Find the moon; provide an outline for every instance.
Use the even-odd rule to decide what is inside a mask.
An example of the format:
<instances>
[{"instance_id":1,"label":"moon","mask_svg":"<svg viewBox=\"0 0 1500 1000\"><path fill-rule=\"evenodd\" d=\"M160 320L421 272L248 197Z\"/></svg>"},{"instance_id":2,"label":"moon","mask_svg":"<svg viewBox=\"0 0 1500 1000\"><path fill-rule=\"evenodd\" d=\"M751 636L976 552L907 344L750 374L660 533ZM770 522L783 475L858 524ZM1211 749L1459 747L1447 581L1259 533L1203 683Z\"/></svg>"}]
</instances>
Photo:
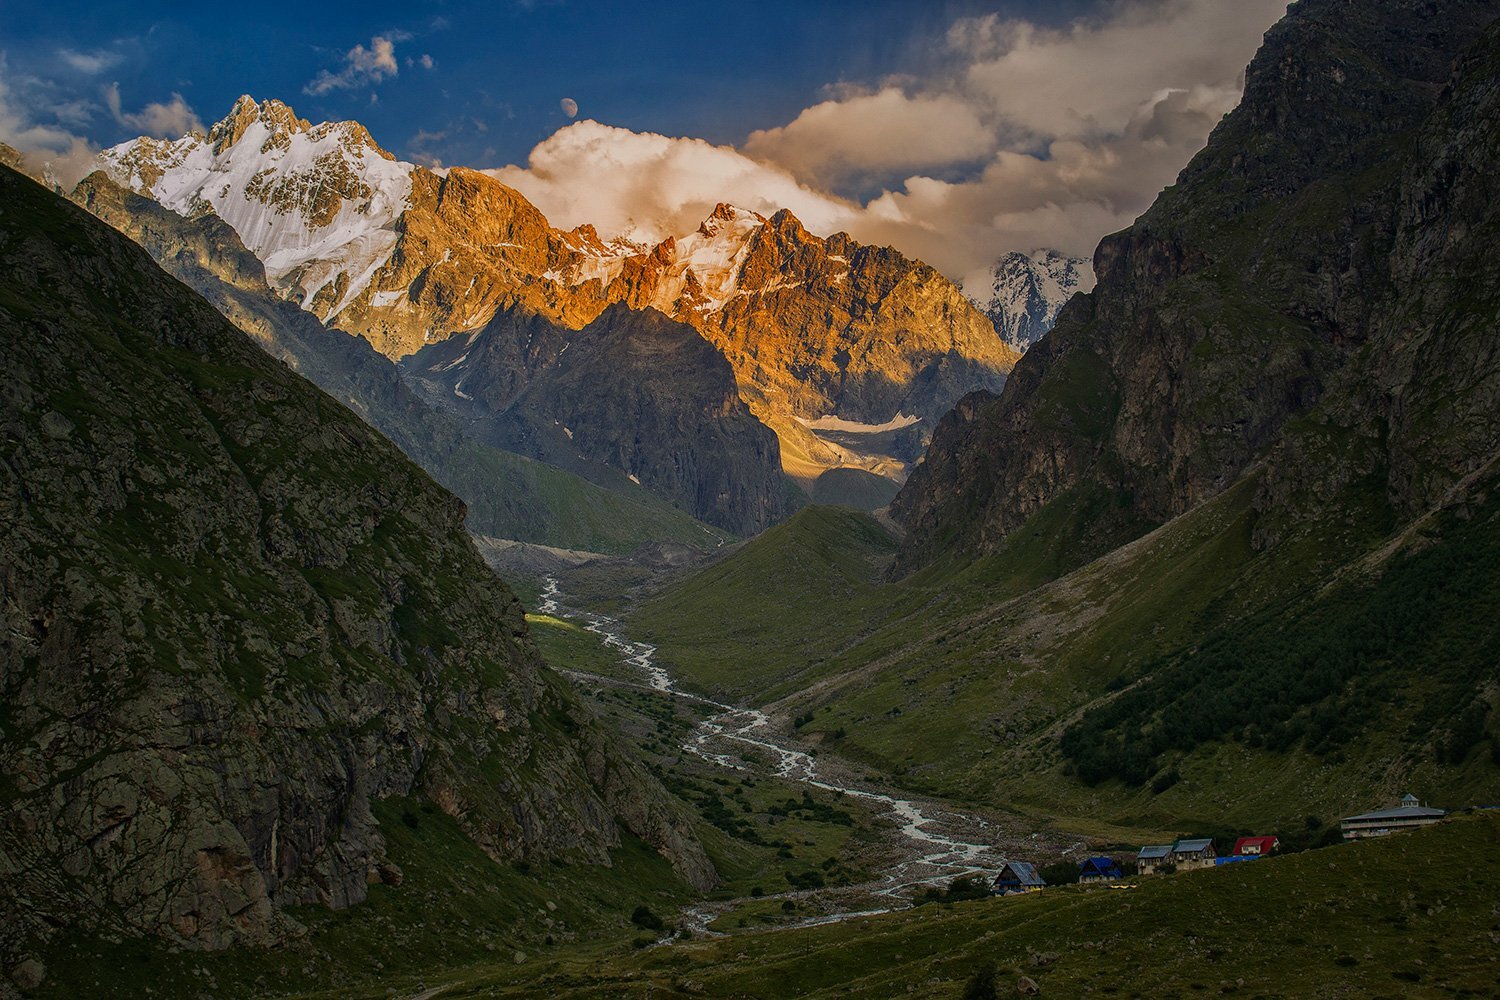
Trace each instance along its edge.
<instances>
[{"instance_id":1,"label":"moon","mask_svg":"<svg viewBox=\"0 0 1500 1000\"><path fill-rule=\"evenodd\" d=\"M571 119L577 116L579 109L578 103L573 98L563 98L560 102L560 108L567 118Z\"/></svg>"}]
</instances>

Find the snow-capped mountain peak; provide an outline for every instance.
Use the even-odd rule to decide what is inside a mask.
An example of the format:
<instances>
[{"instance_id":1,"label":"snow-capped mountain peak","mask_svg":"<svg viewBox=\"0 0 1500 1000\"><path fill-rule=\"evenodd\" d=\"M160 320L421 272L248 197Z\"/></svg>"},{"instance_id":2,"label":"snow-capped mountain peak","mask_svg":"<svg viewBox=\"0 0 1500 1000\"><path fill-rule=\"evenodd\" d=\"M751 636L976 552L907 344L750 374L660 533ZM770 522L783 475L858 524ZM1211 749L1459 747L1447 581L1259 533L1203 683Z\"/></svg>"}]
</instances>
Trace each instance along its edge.
<instances>
[{"instance_id":1,"label":"snow-capped mountain peak","mask_svg":"<svg viewBox=\"0 0 1500 1000\"><path fill-rule=\"evenodd\" d=\"M206 135L190 134L173 141L139 138L102 151L99 163L115 181L183 215L192 216L211 210L234 228L244 245L264 263L270 284L307 307L324 287L331 289L319 318L331 320L368 285L372 275L390 256L396 242L395 222L408 207L414 167L380 148L361 124L350 121L311 125L280 101L256 102L246 94Z\"/></svg>"},{"instance_id":2,"label":"snow-capped mountain peak","mask_svg":"<svg viewBox=\"0 0 1500 1000\"><path fill-rule=\"evenodd\" d=\"M1084 258L1072 257L1053 249L1037 249L1029 253L1011 252L1000 258L988 274L985 287L970 296L974 304L989 316L1004 341L1017 350L1024 351L1051 329L1062 307L1075 293L1091 291L1095 280L1090 262Z\"/></svg>"},{"instance_id":3,"label":"snow-capped mountain peak","mask_svg":"<svg viewBox=\"0 0 1500 1000\"><path fill-rule=\"evenodd\" d=\"M765 216L721 202L694 232L680 237L669 237L652 248L620 239L602 241L591 227L585 226L565 236L562 245L580 255L566 267L549 272L547 278L572 287L597 279L606 289L623 274L628 260L647 261L661 273L649 305L671 316L685 307L704 313L722 308L737 292L739 274L754 233L767 223Z\"/></svg>"}]
</instances>

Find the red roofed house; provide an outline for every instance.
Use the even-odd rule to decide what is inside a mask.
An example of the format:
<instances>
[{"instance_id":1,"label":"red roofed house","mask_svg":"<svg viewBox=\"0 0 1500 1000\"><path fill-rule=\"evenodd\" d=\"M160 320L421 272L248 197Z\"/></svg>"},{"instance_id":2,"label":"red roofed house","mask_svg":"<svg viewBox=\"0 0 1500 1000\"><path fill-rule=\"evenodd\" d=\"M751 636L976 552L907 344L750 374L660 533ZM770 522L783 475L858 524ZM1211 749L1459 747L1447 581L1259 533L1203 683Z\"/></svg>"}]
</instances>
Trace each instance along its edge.
<instances>
[{"instance_id":1,"label":"red roofed house","mask_svg":"<svg viewBox=\"0 0 1500 1000\"><path fill-rule=\"evenodd\" d=\"M1279 845L1279 839L1275 836L1240 837L1234 844L1232 856L1239 857L1259 857L1271 854Z\"/></svg>"}]
</instances>

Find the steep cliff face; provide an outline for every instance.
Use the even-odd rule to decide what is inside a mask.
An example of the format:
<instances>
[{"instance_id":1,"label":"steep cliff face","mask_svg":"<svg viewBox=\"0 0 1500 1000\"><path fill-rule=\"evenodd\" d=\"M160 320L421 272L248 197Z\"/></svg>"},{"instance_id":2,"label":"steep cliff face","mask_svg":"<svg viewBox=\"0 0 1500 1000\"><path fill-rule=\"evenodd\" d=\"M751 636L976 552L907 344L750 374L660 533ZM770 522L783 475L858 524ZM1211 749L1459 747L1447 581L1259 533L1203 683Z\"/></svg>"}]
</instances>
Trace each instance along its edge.
<instances>
[{"instance_id":1,"label":"steep cliff face","mask_svg":"<svg viewBox=\"0 0 1500 1000\"><path fill-rule=\"evenodd\" d=\"M751 410L780 435L787 470L805 481L824 468L855 467L901 476L916 453L904 451L892 456L870 455L809 432L806 424L825 416L877 426L905 415L916 418L924 432L962 395L976 389L998 390L1019 354L999 340L991 323L948 281L927 265L909 260L891 248L864 246L839 233L825 240L810 235L789 212L782 211L755 230L746 245L734 295L718 310L699 310L685 302L677 314L700 329L728 358Z\"/></svg>"},{"instance_id":2,"label":"steep cliff face","mask_svg":"<svg viewBox=\"0 0 1500 1000\"><path fill-rule=\"evenodd\" d=\"M1099 286L1064 309L1055 329L1020 362L1001 396L973 421L945 455L920 467L894 505L911 532L902 565L914 566L930 555L939 536L974 551L988 551L1032 514L1073 490L1103 490L1116 498L1104 517L1158 523L1189 509L1231 485L1280 438L1292 417L1310 412L1354 358L1373 359L1366 346L1389 314L1422 293L1397 284L1404 170L1459 55L1500 12L1494 2L1421 3L1395 0L1358 6L1303 0L1272 31L1249 69L1243 104L1219 126L1206 148L1135 226L1102 242L1094 258Z\"/></svg>"},{"instance_id":3,"label":"steep cliff face","mask_svg":"<svg viewBox=\"0 0 1500 1000\"><path fill-rule=\"evenodd\" d=\"M1500 230L1494 170L1500 150L1500 27L1494 27L1460 59L1452 80L1403 161L1397 194L1391 205L1395 228L1388 255L1388 293L1378 304L1364 340L1318 409L1279 440L1270 454L1258 505L1265 515L1256 535L1260 544L1269 546L1320 512L1331 497L1360 488L1375 491L1398 526L1448 506L1481 502L1500 447L1500 345L1494 334L1500 319L1500 271L1491 248Z\"/></svg>"},{"instance_id":4,"label":"steep cliff face","mask_svg":"<svg viewBox=\"0 0 1500 1000\"><path fill-rule=\"evenodd\" d=\"M755 534L789 513L776 436L752 415L739 395L731 367L696 330L650 309L637 311L617 303L577 333L537 317L505 312L478 334L435 345L410 358L406 367L440 400L470 421L471 430L498 444L586 474L594 464L616 470L709 523L743 535Z\"/></svg>"},{"instance_id":5,"label":"steep cliff face","mask_svg":"<svg viewBox=\"0 0 1500 1000\"><path fill-rule=\"evenodd\" d=\"M368 883L401 879L386 859L370 803L388 795L421 795L452 816L494 858L567 856L604 864L623 824L656 847L699 885L713 878L706 857L658 786L630 761L535 654L516 598L487 570L463 532L463 506L346 410L269 357L128 240L19 175L0 169L0 347L8 383L0 503L6 526L0 552L5 634L0 650L0 944L9 959L60 927L118 934L157 934L190 948L270 941L292 925L284 906L315 901L339 908L363 899Z\"/></svg>"},{"instance_id":6,"label":"steep cliff face","mask_svg":"<svg viewBox=\"0 0 1500 1000\"><path fill-rule=\"evenodd\" d=\"M651 247L602 239L589 225L564 233L517 192L481 172L456 167L439 174L392 158L354 121L310 126L282 103L244 98L209 134L167 142L142 138L105 151L100 163L117 182L186 216L217 214L264 263L273 287L330 326L362 336L388 357L398 360L455 335L484 330L497 315L512 311L535 314L574 331L591 324L611 303L657 310L698 330L731 364L743 400L781 439L783 464L806 485L826 468L850 466L901 479L934 421L966 391L999 388L1018 355L953 284L928 267L887 248L862 247L841 233L824 240L810 235L788 211L766 218L725 204L695 231ZM922 427L896 448L828 438L805 426L821 416L879 425L904 414L916 416Z\"/></svg>"},{"instance_id":7,"label":"steep cliff face","mask_svg":"<svg viewBox=\"0 0 1500 1000\"><path fill-rule=\"evenodd\" d=\"M552 228L545 217L518 192L477 171L454 167L440 177L420 167L414 169L410 204L399 221L393 253L373 275L368 286L342 309L326 316L328 323L365 337L381 352L396 360L454 334L482 328L501 310L519 307L575 329L592 320L607 303L598 281L573 286L561 282L562 275L597 270L600 261L637 251L630 245L605 245L589 227L568 233ZM331 307L335 296L324 297Z\"/></svg>"}]
</instances>

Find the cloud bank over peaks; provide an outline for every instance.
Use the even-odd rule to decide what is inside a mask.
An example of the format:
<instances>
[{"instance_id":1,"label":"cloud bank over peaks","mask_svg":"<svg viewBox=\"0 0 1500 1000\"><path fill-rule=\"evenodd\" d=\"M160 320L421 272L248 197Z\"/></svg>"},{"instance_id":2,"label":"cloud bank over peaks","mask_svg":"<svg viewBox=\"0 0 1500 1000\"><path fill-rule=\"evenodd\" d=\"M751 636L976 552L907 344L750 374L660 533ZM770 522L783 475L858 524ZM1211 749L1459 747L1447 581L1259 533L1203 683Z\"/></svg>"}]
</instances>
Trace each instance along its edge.
<instances>
[{"instance_id":1,"label":"cloud bank over peaks","mask_svg":"<svg viewBox=\"0 0 1500 1000\"><path fill-rule=\"evenodd\" d=\"M721 201L768 215L786 207L814 231L834 232L859 213L858 205L807 187L784 169L758 162L732 148L695 139L636 132L587 120L562 128L533 149L526 168L510 166L486 172L521 192L544 212L552 224L568 229L588 222L604 233L650 244L694 231Z\"/></svg>"},{"instance_id":2,"label":"cloud bank over peaks","mask_svg":"<svg viewBox=\"0 0 1500 1000\"><path fill-rule=\"evenodd\" d=\"M1187 163L1242 94L1243 72L1269 26L1285 13L1285 0L1120 0L1101 6L1102 13L1055 29L993 15L958 20L932 44L928 72L880 81L874 87L832 83L825 99L805 109L786 125L752 132L738 149L584 122L565 127L533 149L527 166L491 171L535 202L557 225L595 224L603 233L647 240L689 232L721 200L767 214L785 206L821 236L842 228L863 242L888 243L960 280L980 279L1002 253L1043 246L1089 256L1100 238L1130 224Z\"/></svg>"},{"instance_id":3,"label":"cloud bank over peaks","mask_svg":"<svg viewBox=\"0 0 1500 1000\"><path fill-rule=\"evenodd\" d=\"M746 154L764 162L781 165L799 177L832 189L871 178L882 179L974 160L992 152L995 142L992 130L982 122L975 108L956 96L943 94L909 96L898 87L888 86L874 92L856 94L810 106L784 127L752 132L743 147Z\"/></svg>"}]
</instances>

